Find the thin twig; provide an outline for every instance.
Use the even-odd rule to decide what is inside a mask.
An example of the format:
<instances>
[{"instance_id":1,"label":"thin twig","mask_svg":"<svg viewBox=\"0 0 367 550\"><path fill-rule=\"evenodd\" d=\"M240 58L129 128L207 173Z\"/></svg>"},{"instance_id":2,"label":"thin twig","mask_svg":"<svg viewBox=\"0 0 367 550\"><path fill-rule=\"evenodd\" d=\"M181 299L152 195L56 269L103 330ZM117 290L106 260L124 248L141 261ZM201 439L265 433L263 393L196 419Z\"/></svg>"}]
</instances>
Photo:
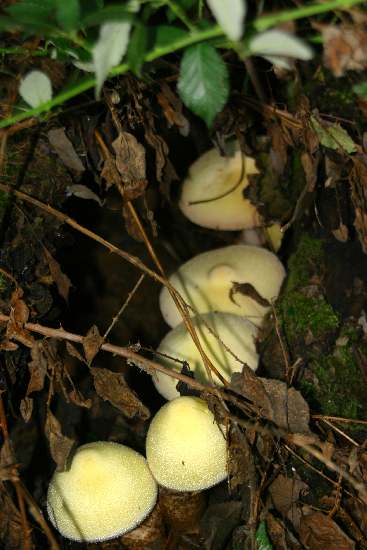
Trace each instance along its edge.
<instances>
[{"instance_id":1,"label":"thin twig","mask_svg":"<svg viewBox=\"0 0 367 550\"><path fill-rule=\"evenodd\" d=\"M137 281L118 312L113 318L111 323L110 325L103 336L103 340L106 340L109 334L114 327L117 322L129 304L131 300L140 286L143 281L146 275L142 274Z\"/></svg>"}]
</instances>

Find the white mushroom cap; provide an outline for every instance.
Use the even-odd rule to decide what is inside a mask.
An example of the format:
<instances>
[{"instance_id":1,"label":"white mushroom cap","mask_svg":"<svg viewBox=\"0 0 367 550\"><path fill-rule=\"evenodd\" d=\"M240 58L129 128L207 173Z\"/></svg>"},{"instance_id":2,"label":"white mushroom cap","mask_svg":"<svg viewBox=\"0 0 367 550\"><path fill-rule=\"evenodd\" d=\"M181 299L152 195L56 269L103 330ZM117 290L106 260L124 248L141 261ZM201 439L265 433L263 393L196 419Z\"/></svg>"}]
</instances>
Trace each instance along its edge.
<instances>
[{"instance_id":1,"label":"white mushroom cap","mask_svg":"<svg viewBox=\"0 0 367 550\"><path fill-rule=\"evenodd\" d=\"M211 313L193 318L192 322L205 353L218 371L222 374L225 379L229 380L233 372L241 372L244 363L255 371L258 365L258 356L256 352L255 341L257 330L253 324L237 315L222 313ZM200 354L184 324L182 323L167 334L159 345L158 352L182 360L187 361L197 380L201 382L206 382L210 380ZM152 376L155 387L162 396L169 400L179 397L179 393L176 389L177 380L165 374L156 371ZM177 371L181 370L182 364L158 355L158 361L164 365ZM213 373L213 380L219 385L222 385L217 376ZM207 328L206 324L218 335L219 339Z\"/></svg>"},{"instance_id":2,"label":"white mushroom cap","mask_svg":"<svg viewBox=\"0 0 367 550\"><path fill-rule=\"evenodd\" d=\"M144 457L126 446L111 442L98 441L79 447L73 457L69 469L63 472L55 472L49 485L47 501L48 514L53 525L64 537L77 541L92 542L105 540L116 537L136 527L153 510L157 497L157 485L151 474Z\"/></svg>"},{"instance_id":3,"label":"white mushroom cap","mask_svg":"<svg viewBox=\"0 0 367 550\"><path fill-rule=\"evenodd\" d=\"M196 491L208 488L227 478L227 445L223 434L215 421L214 417L203 400L195 397L180 397L167 403L160 409L151 422L147 435L146 446L146 453L149 466L155 478L160 485L176 491Z\"/></svg>"},{"instance_id":4,"label":"white mushroom cap","mask_svg":"<svg viewBox=\"0 0 367 550\"><path fill-rule=\"evenodd\" d=\"M169 281L185 300L190 305L199 313L214 311L226 312L244 316L258 326L270 308L260 304L254 297L237 292L231 297L230 293L233 282L242 283L248 283L253 286L259 295L270 302L278 296L285 274L285 270L282 264L275 254L263 248L247 245L234 245L199 254L184 264L170 277ZM160 293L160 308L165 321L173 328L183 320L165 286Z\"/></svg>"},{"instance_id":5,"label":"white mushroom cap","mask_svg":"<svg viewBox=\"0 0 367 550\"><path fill-rule=\"evenodd\" d=\"M263 223L256 209L248 199L244 198L243 191L249 183L248 175L258 173L254 158L243 156L237 145L232 142L233 156L221 156L217 149L210 150L196 160L190 167L188 176L183 184L179 206L184 215L193 222L204 227L223 230L237 230L259 226ZM216 200L207 200L216 198Z\"/></svg>"}]
</instances>

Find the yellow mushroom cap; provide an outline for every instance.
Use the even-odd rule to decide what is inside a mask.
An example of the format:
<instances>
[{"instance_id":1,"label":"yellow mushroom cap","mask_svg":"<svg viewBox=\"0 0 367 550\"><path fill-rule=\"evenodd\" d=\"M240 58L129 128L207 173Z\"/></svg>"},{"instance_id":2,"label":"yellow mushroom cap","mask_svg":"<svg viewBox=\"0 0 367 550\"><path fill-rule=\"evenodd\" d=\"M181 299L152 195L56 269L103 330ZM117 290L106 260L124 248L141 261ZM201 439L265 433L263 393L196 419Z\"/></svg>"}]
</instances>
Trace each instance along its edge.
<instances>
[{"instance_id":1,"label":"yellow mushroom cap","mask_svg":"<svg viewBox=\"0 0 367 550\"><path fill-rule=\"evenodd\" d=\"M212 311L226 312L244 316L256 325L260 325L269 308L250 295L237 292L233 294L231 300L231 290L233 282L252 285L261 297L270 302L278 296L286 272L282 264L275 254L266 249L255 246L239 244L209 251L196 256L184 264L170 277L169 281L185 300L190 305L200 314ZM182 319L167 289L163 287L160 296L160 308L165 321L172 327L178 326Z\"/></svg>"},{"instance_id":2,"label":"yellow mushroom cap","mask_svg":"<svg viewBox=\"0 0 367 550\"><path fill-rule=\"evenodd\" d=\"M101 541L116 537L134 528L145 519L154 507L157 497L157 485L147 465L145 458L135 451L119 443L99 441L81 446L76 450L68 470L54 474L49 485L47 503L49 518L57 530L65 537L75 541L92 542Z\"/></svg>"},{"instance_id":3,"label":"yellow mushroom cap","mask_svg":"<svg viewBox=\"0 0 367 550\"><path fill-rule=\"evenodd\" d=\"M253 324L240 316L224 313L210 313L193 318L192 322L205 353L218 371L222 374L225 379L229 380L232 373L241 371L244 363L254 370L258 367L258 355L256 351L255 341L257 330ZM181 323L164 337L158 348L158 352L187 362L194 373L197 380L204 383L210 380L200 354L191 337L185 325ZM179 393L176 389L177 380L165 374L156 371L152 376L155 387L162 396L169 400L179 397ZM178 371L182 369L182 364L158 355L159 362L165 366ZM214 380L218 385L222 385L217 376L212 372ZM219 339L210 331L209 327L218 335Z\"/></svg>"},{"instance_id":4,"label":"yellow mushroom cap","mask_svg":"<svg viewBox=\"0 0 367 550\"><path fill-rule=\"evenodd\" d=\"M237 145L232 142L233 156L221 156L217 149L210 150L196 160L190 167L188 176L183 184L179 206L184 215L193 222L204 227L223 230L237 230L259 226L263 223L256 209L243 195L243 191L249 183L248 175L258 173L254 158L243 156Z\"/></svg>"},{"instance_id":5,"label":"yellow mushroom cap","mask_svg":"<svg viewBox=\"0 0 367 550\"><path fill-rule=\"evenodd\" d=\"M194 491L203 490L218 483L227 477L227 450L226 441L212 414L203 400L195 397L180 397L167 403L160 409L151 422L147 435L146 446L146 453L149 466L155 478L160 485L176 491Z\"/></svg>"}]
</instances>

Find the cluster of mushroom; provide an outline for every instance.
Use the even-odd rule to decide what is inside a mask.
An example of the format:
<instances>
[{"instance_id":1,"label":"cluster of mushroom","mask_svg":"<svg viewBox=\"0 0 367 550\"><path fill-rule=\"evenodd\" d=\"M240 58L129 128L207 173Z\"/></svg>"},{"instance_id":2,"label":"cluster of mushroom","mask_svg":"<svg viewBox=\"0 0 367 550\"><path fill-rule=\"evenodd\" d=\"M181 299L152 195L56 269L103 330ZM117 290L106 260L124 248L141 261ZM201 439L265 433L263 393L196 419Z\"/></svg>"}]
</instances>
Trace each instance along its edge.
<instances>
[{"instance_id":1,"label":"cluster of mushroom","mask_svg":"<svg viewBox=\"0 0 367 550\"><path fill-rule=\"evenodd\" d=\"M50 483L47 503L50 520L63 536L73 540L91 542L107 540L131 531L149 515L156 503L159 485L174 491L202 491L227 478L227 448L224 434L204 400L196 397L180 397L177 391L175 378L157 372L153 377L156 388L168 401L156 414L149 427L146 440L146 458L126 446L110 442L96 442L78 447L66 471L55 473ZM241 370L244 364L255 370L258 364L255 340L258 329L273 300L277 297L285 275L285 270L275 254L264 248L246 244L237 244L198 255L183 265L170 279L170 283L181 295L190 307L191 321L204 352L222 378L229 379L232 373ZM180 204L182 211L194 222L207 227L232 230L249 229L261 225L261 218L254 207L242 194L248 182L248 175L256 172L255 162L235 149L233 157L221 157L216 150L209 151L194 163L184 184ZM160 307L165 320L172 327L159 346L160 360L164 365L177 371L182 367L175 359L187 362L199 381L208 382L208 375L199 352L192 340L167 289L163 288L160 297Z\"/></svg>"},{"instance_id":2,"label":"cluster of mushroom","mask_svg":"<svg viewBox=\"0 0 367 550\"><path fill-rule=\"evenodd\" d=\"M256 371L258 363L255 342L257 332L274 299L278 296L285 274L284 267L276 255L268 249L250 244L236 244L197 255L183 265L168 280L190 307L193 325L205 354L221 376L228 380L233 372L241 371L244 364ZM232 143L232 156L224 157L215 149L209 151L194 162L184 183L179 205L183 213L196 224L209 228L225 230L252 230L260 227L263 223L260 215L243 193L249 182L248 176L257 172L254 159L244 156L236 145ZM179 371L183 361L187 362L195 376L200 382L209 382L209 376L199 352L182 320L179 312L168 290L165 286L160 294L160 307L165 321L173 328L162 341L158 349L161 356L159 360L167 367ZM178 396L175 379L158 372L153 375L153 381L158 391L168 400ZM220 384L214 373L213 380Z\"/></svg>"},{"instance_id":3,"label":"cluster of mushroom","mask_svg":"<svg viewBox=\"0 0 367 550\"><path fill-rule=\"evenodd\" d=\"M174 491L197 491L206 489L226 478L226 441L212 414L203 400L195 397L179 397L163 406L153 418L148 431L146 443L146 459L134 450L115 442L99 441L81 446L76 450L67 469L61 472L55 472L49 486L47 501L48 515L55 528L66 538L81 542L99 542L120 536L134 529L152 512L157 500L158 484Z\"/></svg>"}]
</instances>

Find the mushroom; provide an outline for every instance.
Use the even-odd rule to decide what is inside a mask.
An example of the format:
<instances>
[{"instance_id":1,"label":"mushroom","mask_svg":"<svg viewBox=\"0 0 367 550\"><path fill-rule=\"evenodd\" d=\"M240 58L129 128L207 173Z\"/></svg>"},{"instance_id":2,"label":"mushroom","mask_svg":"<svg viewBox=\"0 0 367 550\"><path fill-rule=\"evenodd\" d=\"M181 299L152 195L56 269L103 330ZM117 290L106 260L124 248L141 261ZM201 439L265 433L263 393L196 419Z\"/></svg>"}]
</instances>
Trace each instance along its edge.
<instances>
[{"instance_id":1,"label":"mushroom","mask_svg":"<svg viewBox=\"0 0 367 550\"><path fill-rule=\"evenodd\" d=\"M233 372L241 371L244 363L255 371L258 364L258 356L255 345L255 339L257 330L254 325L240 316L224 313L209 313L192 318L192 322L204 351L209 359L224 378L229 379ZM165 366L180 372L182 364L164 356L170 356L188 363L190 368L194 373L197 380L201 382L209 382L209 377L200 354L185 325L181 323L164 337L158 348L159 361ZM176 388L177 380L156 370L152 377L156 390L164 397L169 400L180 396ZM213 380L221 385L221 384L213 372Z\"/></svg>"},{"instance_id":2,"label":"mushroom","mask_svg":"<svg viewBox=\"0 0 367 550\"><path fill-rule=\"evenodd\" d=\"M157 495L157 485L147 465L145 458L135 451L123 445L112 442L98 441L81 446L77 449L67 470L54 473L49 486L47 498L47 507L50 520L57 530L65 537L74 541L85 542L103 541L116 537L133 529L145 519L155 506Z\"/></svg>"},{"instance_id":3,"label":"mushroom","mask_svg":"<svg viewBox=\"0 0 367 550\"><path fill-rule=\"evenodd\" d=\"M285 269L276 255L264 248L247 245L232 245L226 247L199 254L184 264L170 277L169 282L182 296L186 302L199 314L214 311L226 312L244 316L259 327L270 306L270 302L277 298L285 275ZM165 321L172 327L178 326L182 319L166 287L160 293L160 308ZM194 316L194 311L189 313Z\"/></svg>"},{"instance_id":4,"label":"mushroom","mask_svg":"<svg viewBox=\"0 0 367 550\"><path fill-rule=\"evenodd\" d=\"M243 192L249 183L248 175L258 173L254 159L243 155L240 150L237 142L230 142L229 147L233 156L221 156L217 149L211 149L196 160L191 166L187 177L183 183L179 206L184 215L196 224L208 228L224 230L234 230L249 229L262 226L262 220L256 208L249 200L245 198Z\"/></svg>"},{"instance_id":5,"label":"mushroom","mask_svg":"<svg viewBox=\"0 0 367 550\"><path fill-rule=\"evenodd\" d=\"M227 476L227 447L225 438L214 418L205 401L196 397L179 397L164 405L153 418L147 434L146 445L146 454L149 467L157 482L162 486L175 491L200 491L208 488L224 480Z\"/></svg>"}]
</instances>

